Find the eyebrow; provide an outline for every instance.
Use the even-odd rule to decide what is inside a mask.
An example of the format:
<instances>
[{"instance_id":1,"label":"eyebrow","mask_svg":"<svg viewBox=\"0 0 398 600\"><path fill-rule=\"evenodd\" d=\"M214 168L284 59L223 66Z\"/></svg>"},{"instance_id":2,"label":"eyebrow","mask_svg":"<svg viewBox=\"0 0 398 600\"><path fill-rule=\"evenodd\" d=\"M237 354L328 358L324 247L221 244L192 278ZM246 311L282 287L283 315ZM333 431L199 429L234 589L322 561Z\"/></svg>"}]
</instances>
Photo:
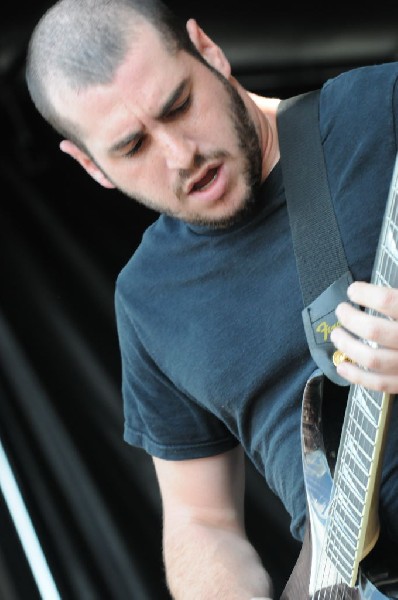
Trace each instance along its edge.
<instances>
[{"instance_id":1,"label":"eyebrow","mask_svg":"<svg viewBox=\"0 0 398 600\"><path fill-rule=\"evenodd\" d=\"M160 112L157 114L156 119L160 120L166 117L172 108L175 103L181 95L188 82L188 78L185 78L170 95L161 108Z\"/></svg>"},{"instance_id":2,"label":"eyebrow","mask_svg":"<svg viewBox=\"0 0 398 600\"><path fill-rule=\"evenodd\" d=\"M157 120L161 120L167 117L174 104L178 100L186 86L188 82L188 78L185 78L171 93L162 106L160 110L155 117ZM109 153L115 153L119 152L132 143L139 139L143 135L143 131L137 131L135 132L130 132L123 138L110 147Z\"/></svg>"}]
</instances>

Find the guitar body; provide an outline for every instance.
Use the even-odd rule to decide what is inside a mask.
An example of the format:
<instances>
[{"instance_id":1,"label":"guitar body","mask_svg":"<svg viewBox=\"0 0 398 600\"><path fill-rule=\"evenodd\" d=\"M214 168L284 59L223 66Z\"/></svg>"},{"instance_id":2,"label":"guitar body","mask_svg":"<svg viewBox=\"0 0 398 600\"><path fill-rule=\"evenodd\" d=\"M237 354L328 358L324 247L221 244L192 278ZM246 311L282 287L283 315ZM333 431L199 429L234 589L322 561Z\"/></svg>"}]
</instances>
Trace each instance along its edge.
<instances>
[{"instance_id":1,"label":"guitar body","mask_svg":"<svg viewBox=\"0 0 398 600\"><path fill-rule=\"evenodd\" d=\"M313 581L325 537L332 496L333 478L325 447L322 425L322 408L324 376L318 369L308 381L303 395L301 440L304 475L307 499L307 526L302 548L294 569L281 596L281 600L335 599L340 600L382 600L398 598L398 552L396 548L385 552L378 541L375 546L360 565L356 585L352 587L341 583L323 587ZM383 562L379 568L380 550L391 563L391 567Z\"/></svg>"}]
</instances>

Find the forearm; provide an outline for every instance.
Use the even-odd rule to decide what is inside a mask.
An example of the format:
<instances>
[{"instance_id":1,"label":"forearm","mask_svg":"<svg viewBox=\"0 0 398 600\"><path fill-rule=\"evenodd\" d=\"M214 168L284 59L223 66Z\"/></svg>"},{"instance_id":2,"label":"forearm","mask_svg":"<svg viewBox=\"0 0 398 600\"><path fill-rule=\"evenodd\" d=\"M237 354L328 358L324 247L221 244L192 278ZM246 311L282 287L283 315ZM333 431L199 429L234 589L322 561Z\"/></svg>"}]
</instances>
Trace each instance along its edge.
<instances>
[{"instance_id":1,"label":"forearm","mask_svg":"<svg viewBox=\"0 0 398 600\"><path fill-rule=\"evenodd\" d=\"M272 585L257 553L242 533L234 530L219 529L199 524L190 525L177 531L164 529L164 556L168 586L173 598L177 600L248 600L252 598L272 598Z\"/></svg>"}]
</instances>

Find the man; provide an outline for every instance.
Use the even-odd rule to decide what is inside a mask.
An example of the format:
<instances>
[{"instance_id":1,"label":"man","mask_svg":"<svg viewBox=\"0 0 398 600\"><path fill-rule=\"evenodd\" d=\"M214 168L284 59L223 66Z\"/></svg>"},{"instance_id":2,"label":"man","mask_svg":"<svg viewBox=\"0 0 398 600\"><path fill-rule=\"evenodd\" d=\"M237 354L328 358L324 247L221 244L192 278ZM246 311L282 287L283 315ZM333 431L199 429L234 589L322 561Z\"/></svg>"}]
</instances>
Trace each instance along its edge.
<instances>
[{"instance_id":1,"label":"man","mask_svg":"<svg viewBox=\"0 0 398 600\"><path fill-rule=\"evenodd\" d=\"M156 1L114 0L62 0L45 14L32 36L27 63L27 81L33 101L46 120L62 135L61 150L73 157L101 186L116 188L162 214L143 236L142 243L117 280L116 309L122 359L126 441L145 449L153 456L164 508L164 555L169 588L175 599L243 599L272 597L272 583L244 532L244 452L248 455L289 511L293 536L303 539L306 507L300 449L301 398L305 383L316 367L308 351L301 320L301 297L284 197L277 128L278 99L259 97L245 90L234 78L225 55L191 18L182 30L164 6ZM344 301L336 312L342 326L333 330L333 343L355 362L342 362L336 369L349 382L393 393L398 392L398 291L368 284L396 153L397 64L356 70L326 83L321 92L320 128L333 201L349 265L356 282L348 289L351 302L375 309L390 319L372 317ZM381 491L381 517L397 540L397 441L392 427ZM336 386L336 401L347 390Z\"/></svg>"}]
</instances>

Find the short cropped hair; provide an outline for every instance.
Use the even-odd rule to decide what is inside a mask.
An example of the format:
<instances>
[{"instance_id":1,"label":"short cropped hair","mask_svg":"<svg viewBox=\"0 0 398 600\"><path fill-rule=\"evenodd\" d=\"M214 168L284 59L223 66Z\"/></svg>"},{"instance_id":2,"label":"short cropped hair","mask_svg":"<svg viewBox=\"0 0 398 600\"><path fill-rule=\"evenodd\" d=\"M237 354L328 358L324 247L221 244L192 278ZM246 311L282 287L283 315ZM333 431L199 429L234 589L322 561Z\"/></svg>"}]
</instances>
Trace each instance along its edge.
<instances>
[{"instance_id":1,"label":"short cropped hair","mask_svg":"<svg viewBox=\"0 0 398 600\"><path fill-rule=\"evenodd\" d=\"M82 141L76 126L58 113L51 99L51 89L55 89L60 84L73 91L81 91L93 85L105 85L112 82L117 69L122 63L133 40L135 26L141 17L145 19L159 31L169 52L175 52L182 49L197 57L201 58L191 41L184 25L170 9L160 0L59 0L46 11L37 24L32 34L28 47L26 65L26 80L30 96L38 111L51 126L64 137L70 139L82 147Z\"/></svg>"}]
</instances>

